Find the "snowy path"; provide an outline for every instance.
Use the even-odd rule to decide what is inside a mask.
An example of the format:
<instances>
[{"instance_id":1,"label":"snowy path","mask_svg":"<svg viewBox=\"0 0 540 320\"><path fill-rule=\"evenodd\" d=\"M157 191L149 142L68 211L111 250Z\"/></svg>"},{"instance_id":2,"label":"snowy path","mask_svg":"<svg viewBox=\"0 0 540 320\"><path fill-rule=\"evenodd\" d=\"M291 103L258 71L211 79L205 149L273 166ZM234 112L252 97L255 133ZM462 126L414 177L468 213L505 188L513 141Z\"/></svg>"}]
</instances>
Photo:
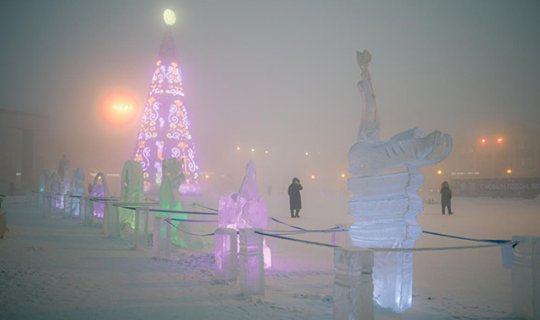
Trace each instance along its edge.
<instances>
[{"instance_id":1,"label":"snowy path","mask_svg":"<svg viewBox=\"0 0 540 320\"><path fill-rule=\"evenodd\" d=\"M7 212L9 232L6 238L0 241L0 319L232 319L332 319L333 272L332 267L333 250L278 240L275 244L278 270L268 272L265 279L266 291L264 297L242 297L237 282L228 283L214 278L213 255L202 252L184 254L171 261L151 259L148 251L130 251L131 244L126 239L106 239L97 227L84 227L74 219L64 219L58 216L43 218L38 210L23 202L6 201L4 208ZM498 248L461 251L420 253L415 254L414 289L413 308L402 314L393 314L384 310L376 310L376 319L511 319L511 270L502 268ZM469 214L459 213L452 217L441 217L436 206L428 206L419 220L425 229L470 236L507 238L514 234L540 235L539 203L474 199L456 201L456 207ZM463 245L463 241L440 239L427 236L418 240L417 247ZM308 226L328 225L326 220L308 216L295 222ZM513 208L517 211L509 218L508 211ZM329 236L325 235L318 240L328 242Z\"/></svg>"}]
</instances>

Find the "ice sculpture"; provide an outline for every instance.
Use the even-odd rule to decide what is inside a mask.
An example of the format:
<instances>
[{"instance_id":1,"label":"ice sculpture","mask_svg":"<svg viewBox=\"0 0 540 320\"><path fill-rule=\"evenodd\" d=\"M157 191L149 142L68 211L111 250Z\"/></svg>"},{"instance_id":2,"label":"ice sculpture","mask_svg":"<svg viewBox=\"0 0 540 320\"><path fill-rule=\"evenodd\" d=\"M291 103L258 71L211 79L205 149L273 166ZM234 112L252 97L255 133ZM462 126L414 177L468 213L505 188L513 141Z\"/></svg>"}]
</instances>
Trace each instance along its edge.
<instances>
[{"instance_id":1,"label":"ice sculpture","mask_svg":"<svg viewBox=\"0 0 540 320\"><path fill-rule=\"evenodd\" d=\"M41 209L46 202L47 204L45 193L49 193L50 191L50 182L51 172L48 170L44 170L46 171L43 171L40 177L40 180L38 190L39 192L38 205Z\"/></svg>"},{"instance_id":2,"label":"ice sculpture","mask_svg":"<svg viewBox=\"0 0 540 320\"><path fill-rule=\"evenodd\" d=\"M60 203L60 208L65 208L65 202L64 204L65 197L70 191L71 184L70 177L70 167L69 162L65 155L62 155L62 158L59 160L58 171L57 173L60 181L60 189L59 193Z\"/></svg>"},{"instance_id":3,"label":"ice sculpture","mask_svg":"<svg viewBox=\"0 0 540 320\"><path fill-rule=\"evenodd\" d=\"M121 201L129 203L138 203L143 202L144 198L143 181L143 172L139 162L132 160L127 160L124 164L121 176ZM119 220L122 226L126 226L132 229L135 229L135 211L129 209L119 208Z\"/></svg>"},{"instance_id":4,"label":"ice sculpture","mask_svg":"<svg viewBox=\"0 0 540 320\"><path fill-rule=\"evenodd\" d=\"M416 216L423 210L423 203L417 192L423 181L423 177L419 172L420 167L434 164L441 161L447 157L452 147L451 136L437 131L427 134L416 128L404 131L385 141L379 140L379 123L375 98L368 69L371 56L366 49L362 53L356 52L362 78L357 84L362 98L361 121L357 141L351 148L348 155L350 177L347 186L353 195L347 207L354 220L349 230L349 235L354 246L363 247L396 248L412 248L423 232L416 220ZM413 258L411 252L376 252L374 272L374 299L380 306L400 312L410 308L412 297Z\"/></svg>"},{"instance_id":5,"label":"ice sculpture","mask_svg":"<svg viewBox=\"0 0 540 320\"><path fill-rule=\"evenodd\" d=\"M250 228L259 228L263 229L267 227L268 220L267 205L258 194L256 182L256 170L253 162L250 160L246 166L246 174L242 182L239 192L220 198L219 202L218 219L219 228L231 228L236 230ZM263 246L265 268L271 267L271 251L264 241Z\"/></svg>"},{"instance_id":6,"label":"ice sculpture","mask_svg":"<svg viewBox=\"0 0 540 320\"><path fill-rule=\"evenodd\" d=\"M71 200L71 214L78 216L80 215L80 197L84 195L85 189L85 176L84 172L82 168L77 168L74 172L71 184L71 195L75 197Z\"/></svg>"},{"instance_id":7,"label":"ice sculpture","mask_svg":"<svg viewBox=\"0 0 540 320\"><path fill-rule=\"evenodd\" d=\"M60 178L57 173L53 173L51 176L50 181L50 188L51 204L51 208L55 210L60 209L62 204L61 187L61 182Z\"/></svg>"},{"instance_id":8,"label":"ice sculpture","mask_svg":"<svg viewBox=\"0 0 540 320\"><path fill-rule=\"evenodd\" d=\"M94 178L92 186L91 195L93 197L102 198L107 196L108 192L105 175L99 171ZM100 201L95 201L93 205L93 214L94 218L100 219L104 219L105 213L105 204Z\"/></svg>"},{"instance_id":9,"label":"ice sculpture","mask_svg":"<svg viewBox=\"0 0 540 320\"><path fill-rule=\"evenodd\" d=\"M182 170L183 165L183 161L176 158L164 159L162 165L162 180L160 186L160 205L161 209L183 211L183 206L180 200L179 187L186 180ZM189 235L189 227L188 223L181 223L178 221L172 221L173 227L171 231L171 241L174 245L186 248L193 244ZM161 213L162 216L181 219L186 219L189 217L185 214ZM163 229L161 233L166 232Z\"/></svg>"}]
</instances>

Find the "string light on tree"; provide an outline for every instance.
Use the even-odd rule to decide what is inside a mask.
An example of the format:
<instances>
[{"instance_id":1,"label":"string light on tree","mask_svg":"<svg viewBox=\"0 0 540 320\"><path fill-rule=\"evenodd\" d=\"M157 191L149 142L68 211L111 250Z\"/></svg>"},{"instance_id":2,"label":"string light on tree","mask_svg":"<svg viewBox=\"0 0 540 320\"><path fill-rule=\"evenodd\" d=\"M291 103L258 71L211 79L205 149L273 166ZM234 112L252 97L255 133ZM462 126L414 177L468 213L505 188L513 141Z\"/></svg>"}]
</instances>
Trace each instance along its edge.
<instances>
[{"instance_id":1,"label":"string light on tree","mask_svg":"<svg viewBox=\"0 0 540 320\"><path fill-rule=\"evenodd\" d=\"M162 161L166 159L175 158L183 160L182 171L185 177L185 181L180 187L180 193L198 193L200 189L198 185L199 169L195 160L195 150L190 129L191 123L188 116L183 88L181 72L178 62L171 27L176 23L176 14L170 9L166 9L163 14L164 23L168 26L161 43L158 59L152 78L146 103L142 114L140 128L137 138L133 159L139 162L143 170L145 191L156 192L162 180Z\"/></svg>"}]
</instances>

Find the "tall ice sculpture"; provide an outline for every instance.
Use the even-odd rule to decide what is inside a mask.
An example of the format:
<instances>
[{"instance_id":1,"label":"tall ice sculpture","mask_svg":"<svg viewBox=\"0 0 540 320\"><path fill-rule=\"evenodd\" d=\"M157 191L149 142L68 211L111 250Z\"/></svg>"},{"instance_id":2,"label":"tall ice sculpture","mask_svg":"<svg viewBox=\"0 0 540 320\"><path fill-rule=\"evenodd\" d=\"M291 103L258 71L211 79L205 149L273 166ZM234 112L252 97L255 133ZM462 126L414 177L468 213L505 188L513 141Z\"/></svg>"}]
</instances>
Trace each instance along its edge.
<instances>
[{"instance_id":1,"label":"tall ice sculpture","mask_svg":"<svg viewBox=\"0 0 540 320\"><path fill-rule=\"evenodd\" d=\"M350 177L348 181L348 187L352 195L348 205L348 210L354 221L349 230L349 235L354 246L368 248L381 248L406 249L402 251L376 251L373 275L375 302L383 308L389 308L396 312L401 312L411 307L412 300L413 252L405 250L414 247L416 241L423 233L415 218L423 209L423 203L417 192L424 179L419 172L419 167L436 164L446 158L452 149L452 136L437 131L427 134L416 128L410 129L395 135L385 142L379 138L379 122L375 97L368 68L372 56L367 50L357 53L357 59L361 72L361 79L358 83L358 88L361 95L361 120L357 141L350 149L348 156Z\"/></svg>"}]
</instances>

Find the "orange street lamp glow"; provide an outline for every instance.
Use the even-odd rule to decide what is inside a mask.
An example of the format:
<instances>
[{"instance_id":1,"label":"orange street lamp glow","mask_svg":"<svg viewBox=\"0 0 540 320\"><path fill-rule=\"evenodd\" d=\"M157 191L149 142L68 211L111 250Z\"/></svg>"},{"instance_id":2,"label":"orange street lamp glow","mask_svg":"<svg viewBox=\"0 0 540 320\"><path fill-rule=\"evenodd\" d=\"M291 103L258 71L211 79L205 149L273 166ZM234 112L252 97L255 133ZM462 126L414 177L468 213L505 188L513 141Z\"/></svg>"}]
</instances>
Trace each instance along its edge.
<instances>
[{"instance_id":1,"label":"orange street lamp glow","mask_svg":"<svg viewBox=\"0 0 540 320\"><path fill-rule=\"evenodd\" d=\"M482 143L480 144L486 144L487 143L487 139L485 138L481 138L480 142Z\"/></svg>"},{"instance_id":2,"label":"orange street lamp glow","mask_svg":"<svg viewBox=\"0 0 540 320\"><path fill-rule=\"evenodd\" d=\"M509 175L511 175L513 171L512 172L512 168L511 170L510 168L506 170L506 173Z\"/></svg>"},{"instance_id":3,"label":"orange street lamp glow","mask_svg":"<svg viewBox=\"0 0 540 320\"><path fill-rule=\"evenodd\" d=\"M317 178L316 177L315 175L311 175L311 179L313 180Z\"/></svg>"},{"instance_id":4,"label":"orange street lamp glow","mask_svg":"<svg viewBox=\"0 0 540 320\"><path fill-rule=\"evenodd\" d=\"M345 178L346 176L345 172L344 174L343 172L341 175L341 178Z\"/></svg>"},{"instance_id":5,"label":"orange street lamp glow","mask_svg":"<svg viewBox=\"0 0 540 320\"><path fill-rule=\"evenodd\" d=\"M442 174L442 170L438 169L440 170L437 170L437 174L440 175Z\"/></svg>"},{"instance_id":6,"label":"orange street lamp glow","mask_svg":"<svg viewBox=\"0 0 540 320\"><path fill-rule=\"evenodd\" d=\"M498 142L499 144L503 142L503 138L499 137L497 140L497 144Z\"/></svg>"},{"instance_id":7,"label":"orange street lamp glow","mask_svg":"<svg viewBox=\"0 0 540 320\"><path fill-rule=\"evenodd\" d=\"M236 149L237 151L241 150L240 146L237 146Z\"/></svg>"},{"instance_id":8,"label":"orange street lamp glow","mask_svg":"<svg viewBox=\"0 0 540 320\"><path fill-rule=\"evenodd\" d=\"M132 95L126 92L119 91L117 92L112 92L105 96L105 97L102 101L100 108L102 118L109 124L115 126L119 126L127 124L131 122L135 119L137 115L136 108L136 102Z\"/></svg>"}]
</instances>

